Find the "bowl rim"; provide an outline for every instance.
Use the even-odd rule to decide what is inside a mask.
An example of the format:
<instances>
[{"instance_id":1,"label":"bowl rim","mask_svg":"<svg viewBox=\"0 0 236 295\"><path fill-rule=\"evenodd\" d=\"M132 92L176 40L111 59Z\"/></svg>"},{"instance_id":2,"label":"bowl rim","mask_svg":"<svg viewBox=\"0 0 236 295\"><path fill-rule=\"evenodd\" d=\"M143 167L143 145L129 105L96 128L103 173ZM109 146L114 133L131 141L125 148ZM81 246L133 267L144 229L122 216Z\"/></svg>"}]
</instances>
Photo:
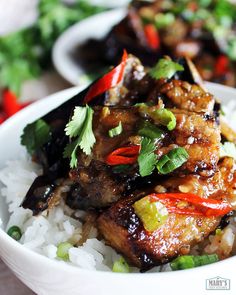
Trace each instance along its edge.
<instances>
[{"instance_id":1,"label":"bowl rim","mask_svg":"<svg viewBox=\"0 0 236 295\"><path fill-rule=\"evenodd\" d=\"M193 275L201 269L209 270L214 268L216 265L223 268L227 266L228 263L233 261L236 262L236 255L215 263L203 266L190 269L176 271L160 272L136 273L129 273L125 276L121 273L117 273L99 270L89 270L81 268L72 264L68 263L58 260L51 259L28 248L13 239L0 227L0 240L4 240L9 248L13 248L20 254L26 255L34 261L38 261L46 265L46 264L55 268L61 268L69 272L76 272L86 274L92 274L96 273L96 275L105 277L103 275L111 276L122 277L123 280L126 277L130 279L135 279L141 276L144 276L149 278L153 278L157 276L181 276L191 272ZM37 108L45 104L47 100L52 100L56 98L63 97L62 101L58 103L53 104L53 109L62 103L62 102L67 100L83 90L87 86L75 86L62 91L57 92L46 97L40 100L35 102L19 112L7 120L1 125L0 130L0 135L3 130L13 127L11 127L15 120L19 120L24 117L32 111ZM207 85L213 88L222 90L236 96L236 89L226 86L210 82L206 82L206 87Z\"/></svg>"},{"instance_id":2,"label":"bowl rim","mask_svg":"<svg viewBox=\"0 0 236 295\"><path fill-rule=\"evenodd\" d=\"M85 75L83 68L75 64L71 59L66 56L66 51L71 52L71 47L68 46L69 41L73 40L80 30L84 27L89 26L91 21L95 23L103 19L112 19L116 18L121 19L125 16L127 12L127 8L123 7L123 8L112 9L102 12L96 14L76 23L70 27L58 37L54 44L52 51L52 59L54 66L58 72L62 77L73 85L81 85L80 80L81 76ZM80 40L76 42L76 46L82 44ZM110 21L108 25L110 30L113 25L110 25ZM100 39L94 36L93 38ZM87 40L91 37L89 37L85 39ZM73 46L72 50L75 48ZM72 45L75 46L75 44Z\"/></svg>"}]
</instances>

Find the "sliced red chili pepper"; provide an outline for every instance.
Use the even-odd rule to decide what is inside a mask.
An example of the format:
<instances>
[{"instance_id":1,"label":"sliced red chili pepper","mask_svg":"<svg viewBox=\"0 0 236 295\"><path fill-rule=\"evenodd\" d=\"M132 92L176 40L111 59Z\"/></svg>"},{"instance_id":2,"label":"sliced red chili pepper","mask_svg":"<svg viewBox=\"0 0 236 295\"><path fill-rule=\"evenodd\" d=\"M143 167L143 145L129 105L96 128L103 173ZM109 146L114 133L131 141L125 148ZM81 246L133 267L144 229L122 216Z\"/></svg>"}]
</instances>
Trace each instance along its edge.
<instances>
[{"instance_id":1,"label":"sliced red chili pepper","mask_svg":"<svg viewBox=\"0 0 236 295\"><path fill-rule=\"evenodd\" d=\"M208 199L200 197L194 194L186 193L165 193L163 194L152 194L148 196L151 202L162 201L166 206L169 212L178 214L191 215L202 215L210 217L211 216L222 216L232 211L232 208L228 202L212 199ZM178 202L185 201L191 205L194 205L194 207L189 206L184 208L178 207Z\"/></svg>"},{"instance_id":2,"label":"sliced red chili pepper","mask_svg":"<svg viewBox=\"0 0 236 295\"><path fill-rule=\"evenodd\" d=\"M13 115L21 109L20 105L17 101L17 98L15 94L9 90L4 90L3 93L3 98L2 102L3 112L9 117Z\"/></svg>"},{"instance_id":3,"label":"sliced red chili pepper","mask_svg":"<svg viewBox=\"0 0 236 295\"><path fill-rule=\"evenodd\" d=\"M148 45L151 49L156 50L160 47L160 40L158 32L156 28L153 24L149 24L144 26L144 30L147 42Z\"/></svg>"},{"instance_id":4,"label":"sliced red chili pepper","mask_svg":"<svg viewBox=\"0 0 236 295\"><path fill-rule=\"evenodd\" d=\"M7 89L3 91L2 110L2 111L0 114L0 123L4 122L5 120L13 115L30 104L33 102L31 102L19 103L17 98L15 94L9 90Z\"/></svg>"},{"instance_id":5,"label":"sliced red chili pepper","mask_svg":"<svg viewBox=\"0 0 236 295\"><path fill-rule=\"evenodd\" d=\"M224 55L220 55L217 59L215 65L215 74L218 76L224 75L228 72L229 68L229 61L228 57Z\"/></svg>"},{"instance_id":6,"label":"sliced red chili pepper","mask_svg":"<svg viewBox=\"0 0 236 295\"><path fill-rule=\"evenodd\" d=\"M89 103L93 98L101 94L115 86L120 83L123 78L125 69L126 62L128 57L126 50L124 50L121 63L116 67L106 74L93 85L90 88L85 97L84 101L85 103Z\"/></svg>"},{"instance_id":7,"label":"sliced red chili pepper","mask_svg":"<svg viewBox=\"0 0 236 295\"><path fill-rule=\"evenodd\" d=\"M139 145L136 145L132 146L119 148L114 151L108 155L106 159L106 163L109 165L115 165L128 164L132 164L136 162L139 154L140 147Z\"/></svg>"}]
</instances>

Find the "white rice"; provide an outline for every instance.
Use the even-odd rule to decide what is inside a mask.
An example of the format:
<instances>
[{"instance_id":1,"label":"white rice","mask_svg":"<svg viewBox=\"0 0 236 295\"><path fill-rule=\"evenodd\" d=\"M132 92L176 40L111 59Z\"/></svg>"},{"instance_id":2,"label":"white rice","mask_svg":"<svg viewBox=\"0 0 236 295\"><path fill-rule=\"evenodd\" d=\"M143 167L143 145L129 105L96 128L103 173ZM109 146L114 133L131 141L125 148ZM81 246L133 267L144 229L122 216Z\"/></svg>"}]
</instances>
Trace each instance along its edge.
<instances>
[{"instance_id":1,"label":"white rice","mask_svg":"<svg viewBox=\"0 0 236 295\"><path fill-rule=\"evenodd\" d=\"M24 246L34 251L46 256L51 259L57 259L57 248L58 244L65 242L73 238L80 239L82 230L82 223L77 219L71 217L70 214L73 211L65 205L63 201L57 206L48 212L38 216L32 216L32 212L19 206L22 202L28 190L36 176L40 174L41 170L39 165L34 164L28 156L22 155L20 159L7 162L6 167L0 171L0 180L4 186L0 192L1 196L5 198L8 208L10 214L10 218L5 229L7 231L11 226L16 225L21 228L23 234L20 241ZM105 242L97 239L97 231L94 227L90 233L89 239L79 248L74 247L69 250L69 262L77 266L85 269L96 270L111 271L114 263L120 256L110 247L105 245ZM86 212L78 211L74 215L78 218L84 216ZM139 271L133 268L132 271Z\"/></svg>"},{"instance_id":2,"label":"white rice","mask_svg":"<svg viewBox=\"0 0 236 295\"><path fill-rule=\"evenodd\" d=\"M35 217L30 210L19 207L33 181L41 172L40 166L32 162L28 156L24 154L17 160L7 162L6 167L0 171L0 181L4 186L0 192L0 196L4 197L10 214L10 218L5 229L7 231L11 226L16 225L21 228L23 234L20 241L24 246L51 259L57 259L57 247L59 243L74 239L79 240L82 232L82 224L78 219L85 216L85 212L79 210L75 212L65 205L63 201L57 206L48 212L44 212L42 215ZM105 242L97 239L97 231L94 227L90 233L89 239L81 247L74 247L69 250L69 261L64 263L70 263L84 269L108 271L112 271L112 267L115 261L119 259L120 257L115 250L105 244ZM225 245L228 250L227 255L236 254L236 220L234 216L229 225L222 231L219 243L219 236L211 235L204 247L203 253L212 253L224 251L218 247L220 244ZM232 100L231 102L224 106L224 111L230 125L236 127L236 110L236 102ZM148 272L170 271L170 265L167 264L160 267L155 267ZM193 249L192 253L201 254L198 246ZM139 269L132 267L131 272L138 272ZM72 211L75 218L71 217ZM2 222L0 218L0 227Z\"/></svg>"}]
</instances>

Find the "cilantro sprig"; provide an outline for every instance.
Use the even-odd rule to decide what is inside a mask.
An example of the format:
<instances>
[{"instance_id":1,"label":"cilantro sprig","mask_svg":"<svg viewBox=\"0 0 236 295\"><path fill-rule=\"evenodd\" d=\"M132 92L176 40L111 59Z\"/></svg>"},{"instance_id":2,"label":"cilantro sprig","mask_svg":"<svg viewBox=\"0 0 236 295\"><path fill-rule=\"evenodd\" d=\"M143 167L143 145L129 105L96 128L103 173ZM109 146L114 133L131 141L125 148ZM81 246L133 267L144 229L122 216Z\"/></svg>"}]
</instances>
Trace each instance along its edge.
<instances>
[{"instance_id":1,"label":"cilantro sprig","mask_svg":"<svg viewBox=\"0 0 236 295\"><path fill-rule=\"evenodd\" d=\"M170 79L177 71L182 71L184 70L183 66L170 60L166 59L160 59L156 65L149 71L149 74L152 78L157 79L166 78Z\"/></svg>"},{"instance_id":2,"label":"cilantro sprig","mask_svg":"<svg viewBox=\"0 0 236 295\"><path fill-rule=\"evenodd\" d=\"M24 145L29 153L32 154L35 152L41 147L50 139L51 133L50 127L44 120L40 119L36 121L30 124L29 124L24 128L23 133L21 136L21 144Z\"/></svg>"},{"instance_id":3,"label":"cilantro sprig","mask_svg":"<svg viewBox=\"0 0 236 295\"><path fill-rule=\"evenodd\" d=\"M96 141L92 128L93 114L94 112L92 108L87 105L84 107L76 107L73 115L70 122L67 124L65 129L66 135L70 137L71 141L66 147L64 151L64 158L70 158L70 168L76 168L78 162L77 159L77 152L79 147L87 155L91 154L92 147L93 147Z\"/></svg>"},{"instance_id":4,"label":"cilantro sprig","mask_svg":"<svg viewBox=\"0 0 236 295\"><path fill-rule=\"evenodd\" d=\"M141 148L140 153L138 159L139 168L139 172L142 177L150 175L153 171L154 170L157 163L157 156L154 152L156 148L154 142L149 138L144 137L141 141Z\"/></svg>"}]
</instances>

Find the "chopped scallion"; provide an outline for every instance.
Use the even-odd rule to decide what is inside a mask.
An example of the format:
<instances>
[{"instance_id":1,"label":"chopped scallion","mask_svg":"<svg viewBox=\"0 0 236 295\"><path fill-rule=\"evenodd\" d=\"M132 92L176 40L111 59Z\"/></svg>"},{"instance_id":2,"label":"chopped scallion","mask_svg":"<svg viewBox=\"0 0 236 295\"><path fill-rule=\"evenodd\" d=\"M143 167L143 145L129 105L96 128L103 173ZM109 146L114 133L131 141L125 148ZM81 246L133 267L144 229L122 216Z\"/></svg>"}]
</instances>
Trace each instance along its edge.
<instances>
[{"instance_id":1,"label":"chopped scallion","mask_svg":"<svg viewBox=\"0 0 236 295\"><path fill-rule=\"evenodd\" d=\"M18 241L20 240L22 236L21 229L17 226L13 226L9 228L7 232L7 234L15 240Z\"/></svg>"},{"instance_id":2,"label":"chopped scallion","mask_svg":"<svg viewBox=\"0 0 236 295\"><path fill-rule=\"evenodd\" d=\"M129 266L123 257L120 258L120 259L114 262L112 271L114 272L121 273L128 273L130 272L129 267Z\"/></svg>"},{"instance_id":3,"label":"chopped scallion","mask_svg":"<svg viewBox=\"0 0 236 295\"><path fill-rule=\"evenodd\" d=\"M159 172L160 173L165 175L166 174L170 173L176 169L180 167L187 161L188 157L189 157L187 152L184 148L180 147L172 150L168 153L160 158L160 159L157 164L157 168Z\"/></svg>"},{"instance_id":4,"label":"chopped scallion","mask_svg":"<svg viewBox=\"0 0 236 295\"><path fill-rule=\"evenodd\" d=\"M145 197L135 202L133 205L135 212L139 218L140 218L143 223L143 225L146 230L151 232L156 230L163 224L164 224L168 216L168 211L166 207L160 202L150 202L149 197Z\"/></svg>"},{"instance_id":5,"label":"chopped scallion","mask_svg":"<svg viewBox=\"0 0 236 295\"><path fill-rule=\"evenodd\" d=\"M144 115L148 115L150 117L154 120L155 124L159 124L167 127L168 130L171 131L176 128L176 119L174 114L169 110L165 108L158 109L154 109L151 107L150 107L143 103L138 106L139 108L139 112Z\"/></svg>"},{"instance_id":6,"label":"chopped scallion","mask_svg":"<svg viewBox=\"0 0 236 295\"><path fill-rule=\"evenodd\" d=\"M170 264L172 270L180 270L192 268L209 264L216 262L219 260L217 255L216 254L212 254L210 255L194 256L192 255L180 256L173 260Z\"/></svg>"},{"instance_id":7,"label":"chopped scallion","mask_svg":"<svg viewBox=\"0 0 236 295\"><path fill-rule=\"evenodd\" d=\"M123 123L119 122L118 126L117 126L114 128L110 129L108 133L109 133L109 137L112 137L110 138L117 136L121 134L123 130L122 124Z\"/></svg>"},{"instance_id":8,"label":"chopped scallion","mask_svg":"<svg viewBox=\"0 0 236 295\"><path fill-rule=\"evenodd\" d=\"M162 109L155 110L152 114L152 117L155 122L158 122L162 125L166 126L169 131L173 130L176 126L176 119L174 115L170 110L164 108Z\"/></svg>"},{"instance_id":9,"label":"chopped scallion","mask_svg":"<svg viewBox=\"0 0 236 295\"><path fill-rule=\"evenodd\" d=\"M67 242L62 242L64 243L60 243L57 248L57 257L66 261L67 260L69 260L69 249L73 247L73 245Z\"/></svg>"}]
</instances>

